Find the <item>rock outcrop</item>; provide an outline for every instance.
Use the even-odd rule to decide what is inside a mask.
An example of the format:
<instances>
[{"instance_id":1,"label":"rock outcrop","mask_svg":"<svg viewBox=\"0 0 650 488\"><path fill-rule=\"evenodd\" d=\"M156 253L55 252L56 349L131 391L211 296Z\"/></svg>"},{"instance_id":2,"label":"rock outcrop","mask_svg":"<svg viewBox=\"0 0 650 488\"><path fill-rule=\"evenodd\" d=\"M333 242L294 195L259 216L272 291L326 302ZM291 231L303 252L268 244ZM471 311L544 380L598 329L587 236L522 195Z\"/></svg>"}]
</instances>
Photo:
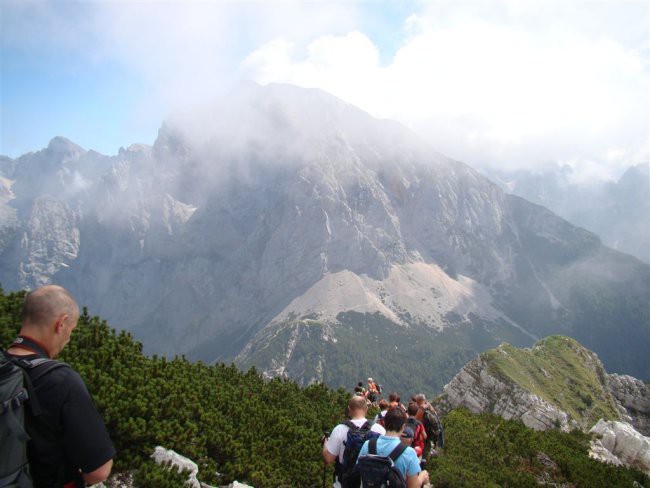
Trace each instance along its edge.
<instances>
[{"instance_id":1,"label":"rock outcrop","mask_svg":"<svg viewBox=\"0 0 650 488\"><path fill-rule=\"evenodd\" d=\"M520 419L526 426L539 430L558 428L565 431L576 428L589 429L599 418L619 419L619 411L609 388L608 376L597 355L583 347L575 340L562 336L552 336L537 342L531 349L519 349L506 344L485 352L466 365L445 387L442 399L451 407L465 406L475 413L490 412L508 419Z\"/></svg>"},{"instance_id":2,"label":"rock outcrop","mask_svg":"<svg viewBox=\"0 0 650 488\"><path fill-rule=\"evenodd\" d=\"M475 413L482 413L487 412L496 414L506 419L515 419L520 420L528 427L538 430L545 430L556 428L567 431L578 427L578 423L567 414L556 406L510 381L504 380L489 372L489 363L480 357L478 357L465 366L444 388L443 401L450 407L464 407Z\"/></svg>"},{"instance_id":3,"label":"rock outcrop","mask_svg":"<svg viewBox=\"0 0 650 488\"><path fill-rule=\"evenodd\" d=\"M650 476L650 438L644 436L637 431L628 423L616 421L606 421L601 419L589 432L597 436L591 445L590 457L617 465L623 465L636 468Z\"/></svg>"},{"instance_id":4,"label":"rock outcrop","mask_svg":"<svg viewBox=\"0 0 650 488\"><path fill-rule=\"evenodd\" d=\"M609 387L611 392L617 403L622 419L632 425L637 431L646 436L650 436L650 385L647 383L628 375L609 374Z\"/></svg>"},{"instance_id":5,"label":"rock outcrop","mask_svg":"<svg viewBox=\"0 0 650 488\"><path fill-rule=\"evenodd\" d=\"M157 445L151 457L157 463L162 465L167 464L171 467L176 468L179 472L188 471L188 478L187 485L192 488L201 488L201 484L198 480L197 477L199 469L197 464L193 461L175 452L175 451L166 449Z\"/></svg>"},{"instance_id":6,"label":"rock outcrop","mask_svg":"<svg viewBox=\"0 0 650 488\"><path fill-rule=\"evenodd\" d=\"M215 487L199 481L197 478L199 469L197 464L190 459L162 446L157 446L154 451L151 457L157 464L167 466L171 469L176 469L180 472L184 471L188 471L188 479L185 486L193 488L254 488L254 487L235 481L227 485L220 487ZM134 484L134 477L132 472L121 472L114 474L105 482L94 485L93 488L137 488Z\"/></svg>"}]
</instances>

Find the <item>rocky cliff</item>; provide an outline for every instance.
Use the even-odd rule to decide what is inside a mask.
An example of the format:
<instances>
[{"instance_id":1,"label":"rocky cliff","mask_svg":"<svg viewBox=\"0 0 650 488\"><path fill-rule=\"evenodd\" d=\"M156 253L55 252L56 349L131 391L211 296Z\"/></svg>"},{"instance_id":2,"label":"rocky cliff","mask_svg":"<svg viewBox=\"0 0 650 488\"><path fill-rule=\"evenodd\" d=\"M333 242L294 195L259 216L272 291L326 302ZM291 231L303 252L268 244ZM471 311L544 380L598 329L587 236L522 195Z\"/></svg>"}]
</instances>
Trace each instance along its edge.
<instances>
[{"instance_id":1,"label":"rocky cliff","mask_svg":"<svg viewBox=\"0 0 650 488\"><path fill-rule=\"evenodd\" d=\"M598 356L568 337L552 336L538 342L530 349L518 349L506 344L482 354L470 362L446 385L437 402L443 410L464 406L475 413L493 413L507 419L519 419L528 427L538 430L558 428L565 431L576 429L592 432L596 437L592 443L591 455L601 461L633 466L650 473L650 459L648 453L647 421L650 410L648 385L632 377L607 374Z\"/></svg>"},{"instance_id":2,"label":"rocky cliff","mask_svg":"<svg viewBox=\"0 0 650 488\"><path fill-rule=\"evenodd\" d=\"M546 209L510 195L466 165L440 155L409 130L391 121L379 120L323 92L282 85L243 85L216 103L172 115L161 128L153 146L133 145L108 158L56 137L46 149L3 162L0 208L0 280L5 289L33 287L52 280L69 287L80 302L118 327L132 330L150 352L185 355L206 361L235 359L243 366L256 365L271 374L289 375L305 382L322 379L336 386L356 383L359 374L374 373L388 388L439 389L472 356L503 341L523 346L552 333L568 333L596 351L610 370L646 378L648 372L650 268L633 258L603 247L596 236L567 222ZM418 384L409 381L415 368L427 371ZM398 369L378 360L388 356Z\"/></svg>"}]
</instances>

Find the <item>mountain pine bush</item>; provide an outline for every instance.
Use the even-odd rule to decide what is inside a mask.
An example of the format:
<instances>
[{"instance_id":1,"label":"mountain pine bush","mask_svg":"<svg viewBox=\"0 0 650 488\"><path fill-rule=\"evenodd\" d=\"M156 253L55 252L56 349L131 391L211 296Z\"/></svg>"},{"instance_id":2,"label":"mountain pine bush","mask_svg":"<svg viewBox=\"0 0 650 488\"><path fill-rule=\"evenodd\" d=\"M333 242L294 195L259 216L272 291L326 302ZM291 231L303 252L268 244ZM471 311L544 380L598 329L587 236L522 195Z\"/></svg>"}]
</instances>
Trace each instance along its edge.
<instances>
[{"instance_id":1,"label":"mountain pine bush","mask_svg":"<svg viewBox=\"0 0 650 488\"><path fill-rule=\"evenodd\" d=\"M181 357L169 358L142 355L142 346L127 332L116 332L98 317L91 317L84 308L77 328L60 359L70 363L83 377L106 424L118 452L114 471L135 470L136 487L179 487L185 475L154 465L150 458L155 446L162 445L194 460L199 466L199 479L210 484L226 484L236 479L259 488L282 487L319 487L332 476L332 467L323 472L321 437L342 420L349 393L341 389L332 391L321 383L302 388L292 381L280 379L266 380L253 368L244 373L232 365L192 363ZM475 415L465 410L456 410L445 416L446 449L442 455L429 461L433 487L513 486L519 487L560 484L579 487L610 486L632 486L634 481L650 488L650 479L637 471L605 465L587 457L589 436L578 432L568 434L557 431L536 432L515 421L507 421L492 415ZM6 347L18 333L24 292L5 294L0 287L0 345Z\"/></svg>"}]
</instances>

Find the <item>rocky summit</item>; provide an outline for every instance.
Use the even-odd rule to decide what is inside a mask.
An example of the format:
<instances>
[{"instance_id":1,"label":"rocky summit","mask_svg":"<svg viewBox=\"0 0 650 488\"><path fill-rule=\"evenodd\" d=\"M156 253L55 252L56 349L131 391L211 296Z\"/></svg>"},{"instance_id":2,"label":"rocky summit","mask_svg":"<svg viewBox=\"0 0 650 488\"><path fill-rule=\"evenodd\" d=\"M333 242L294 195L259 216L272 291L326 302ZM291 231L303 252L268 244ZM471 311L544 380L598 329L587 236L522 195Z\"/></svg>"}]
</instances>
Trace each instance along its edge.
<instances>
[{"instance_id":1,"label":"rocky summit","mask_svg":"<svg viewBox=\"0 0 650 488\"><path fill-rule=\"evenodd\" d=\"M88 151L63 138L54 138L47 148L14 159L2 158L0 181L0 280L4 289L31 288L53 281L68 287L82 303L117 327L131 330L150 352L207 360L233 360L245 367L255 365L267 374L348 386L369 373L389 388L438 390L475 354L506 341L524 347L549 334L569 334L597 352L610 371L648 379L647 351L650 346L650 268L636 259L603 246L598 237L563 220L545 208L506 193L465 164L439 154L418 136L395 122L377 119L321 91L282 85L259 86L248 82L223 99L171 115L164 123L153 146L133 145L110 157Z\"/></svg>"},{"instance_id":2,"label":"rocky summit","mask_svg":"<svg viewBox=\"0 0 650 488\"><path fill-rule=\"evenodd\" d=\"M475 413L492 413L507 419L520 420L528 427L538 430L560 429L566 431L577 429L594 434L590 456L605 462L635 467L650 474L650 440L647 420L650 413L650 385L633 377L607 374L597 355L567 336L552 336L539 341L529 349L519 349L505 343L494 349L486 351L470 362L447 384L437 402L442 411L464 406Z\"/></svg>"}]
</instances>

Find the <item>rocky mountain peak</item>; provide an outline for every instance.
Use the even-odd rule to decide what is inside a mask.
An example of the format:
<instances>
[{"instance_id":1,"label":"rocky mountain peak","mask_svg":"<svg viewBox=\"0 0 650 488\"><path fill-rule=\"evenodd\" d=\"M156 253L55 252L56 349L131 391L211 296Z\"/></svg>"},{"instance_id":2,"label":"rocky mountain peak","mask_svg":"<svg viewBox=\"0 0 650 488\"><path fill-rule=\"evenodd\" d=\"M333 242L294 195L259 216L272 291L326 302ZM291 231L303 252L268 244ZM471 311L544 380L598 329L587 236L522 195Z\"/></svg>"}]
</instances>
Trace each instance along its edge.
<instances>
[{"instance_id":1,"label":"rocky mountain peak","mask_svg":"<svg viewBox=\"0 0 650 488\"><path fill-rule=\"evenodd\" d=\"M376 118L324 92L283 85L245 85L212 103L173 114L165 121L151 150L145 147L125 149L112 158L74 148L64 139L54 139L51 148L18 158L11 190L16 197L2 211L10 225L2 226L0 265L5 289L50 280L68 286L78 299L116 326L133 330L147 351L207 360L239 358L242 365L256 364L267 370L298 371L307 380L322 378L333 360L360 331L378 337L388 334L403 348L408 359L422 346L437 348L436 377L424 378L422 386L439 389L469 357L502 341L529 346L534 337L570 332L594 349L619 372L636 374L643 368L648 345L646 308L650 269L621 254L603 248L596 236L575 227L547 210L506 194L470 167L438 154L415 134L396 123ZM607 304L608 312L626 310L624 335L614 330L617 324L602 308ZM331 377L342 383L358 373L341 370ZM61 234L74 236L63 247L51 245ZM56 225L43 226L49 212ZM624 359L612 351L623 348L627 351Z\"/></svg>"}]
</instances>

